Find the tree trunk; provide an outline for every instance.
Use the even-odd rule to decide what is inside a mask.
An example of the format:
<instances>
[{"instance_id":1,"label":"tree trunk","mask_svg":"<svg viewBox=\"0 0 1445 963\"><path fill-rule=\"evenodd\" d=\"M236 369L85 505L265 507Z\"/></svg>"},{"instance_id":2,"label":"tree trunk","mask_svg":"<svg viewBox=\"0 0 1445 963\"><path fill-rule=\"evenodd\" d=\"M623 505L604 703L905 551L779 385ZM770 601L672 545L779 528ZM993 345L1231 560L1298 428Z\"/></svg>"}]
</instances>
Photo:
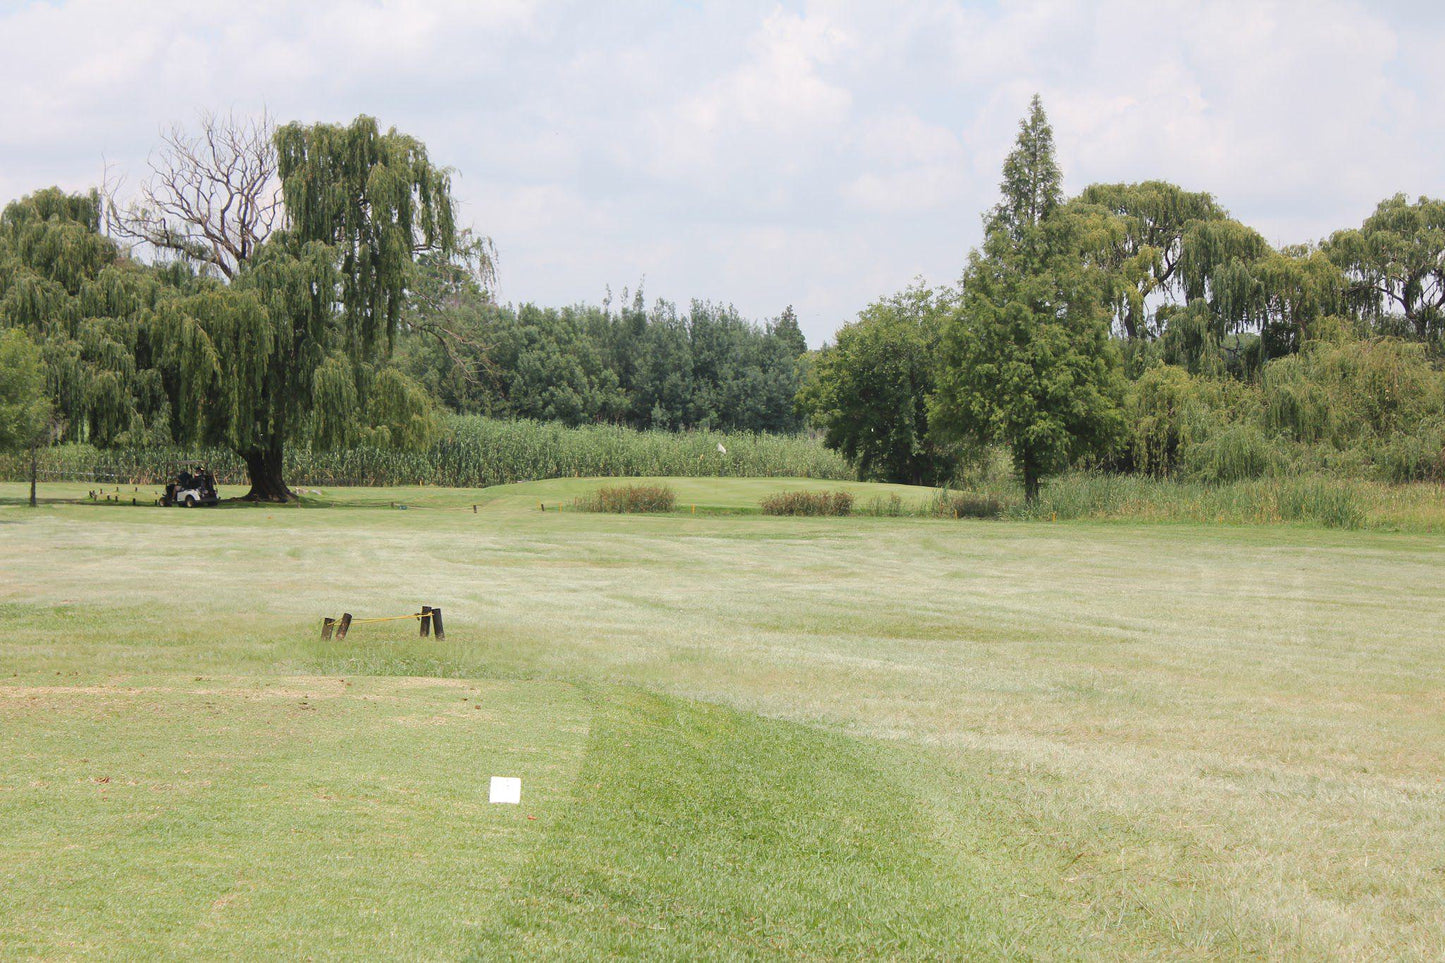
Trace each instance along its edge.
<instances>
[{"instance_id":1,"label":"tree trunk","mask_svg":"<svg viewBox=\"0 0 1445 963\"><path fill-rule=\"evenodd\" d=\"M248 501L273 502L283 503L297 500L297 496L289 489L284 481L281 449L279 445L264 449L252 449L242 453L251 482L251 489L242 499Z\"/></svg>"},{"instance_id":2,"label":"tree trunk","mask_svg":"<svg viewBox=\"0 0 1445 963\"><path fill-rule=\"evenodd\" d=\"M1123 322L1126 334L1126 338L1131 341L1138 337L1138 324L1133 311L1132 307L1125 310L1123 317Z\"/></svg>"},{"instance_id":3,"label":"tree trunk","mask_svg":"<svg viewBox=\"0 0 1445 963\"><path fill-rule=\"evenodd\" d=\"M33 508L37 507L37 487L38 465L38 446L33 446L31 452L29 502L29 507Z\"/></svg>"},{"instance_id":4,"label":"tree trunk","mask_svg":"<svg viewBox=\"0 0 1445 963\"><path fill-rule=\"evenodd\" d=\"M1032 504L1037 501L1039 493L1039 476L1036 468L1025 461L1023 469L1023 479L1025 490L1026 503Z\"/></svg>"}]
</instances>

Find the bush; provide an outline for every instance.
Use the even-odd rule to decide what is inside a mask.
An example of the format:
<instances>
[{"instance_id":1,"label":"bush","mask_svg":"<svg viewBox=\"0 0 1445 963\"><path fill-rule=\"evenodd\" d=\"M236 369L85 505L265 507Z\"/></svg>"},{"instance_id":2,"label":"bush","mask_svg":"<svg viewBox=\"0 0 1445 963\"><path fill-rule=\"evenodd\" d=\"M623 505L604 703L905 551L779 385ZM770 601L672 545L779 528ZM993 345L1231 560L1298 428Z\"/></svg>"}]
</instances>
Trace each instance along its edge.
<instances>
[{"instance_id":1,"label":"bush","mask_svg":"<svg viewBox=\"0 0 1445 963\"><path fill-rule=\"evenodd\" d=\"M1126 469L1158 477L1174 476L1182 468L1190 448L1228 425L1254 418L1262 404L1257 386L1227 380L1196 377L1181 368L1165 365L1148 369L1131 385L1126 402L1126 428L1123 458L1118 464Z\"/></svg>"},{"instance_id":2,"label":"bush","mask_svg":"<svg viewBox=\"0 0 1445 963\"><path fill-rule=\"evenodd\" d=\"M1434 494L1425 486L1404 489L1357 481L1342 481L1312 475L1210 483L1152 479L1136 475L1073 473L1051 480L1035 504L1006 504L1001 512L1005 518L1056 520L1093 518L1151 522L1182 522L1212 524L1273 524L1298 521L1338 529L1399 526L1428 532L1445 527L1445 493Z\"/></svg>"},{"instance_id":3,"label":"bush","mask_svg":"<svg viewBox=\"0 0 1445 963\"><path fill-rule=\"evenodd\" d=\"M1277 471L1282 467L1284 460L1276 449L1260 430L1251 423L1230 425L1203 441L1187 449L1186 462L1191 475L1207 482L1230 482L1255 479Z\"/></svg>"},{"instance_id":4,"label":"bush","mask_svg":"<svg viewBox=\"0 0 1445 963\"><path fill-rule=\"evenodd\" d=\"M770 515L811 516L848 516L852 511L853 496L845 491L787 491L766 496L760 502L762 513Z\"/></svg>"},{"instance_id":5,"label":"bush","mask_svg":"<svg viewBox=\"0 0 1445 963\"><path fill-rule=\"evenodd\" d=\"M665 513L673 510L676 499L675 492L668 486L635 484L603 487L587 496L581 496L574 500L574 508L583 511L620 513Z\"/></svg>"},{"instance_id":6,"label":"bush","mask_svg":"<svg viewBox=\"0 0 1445 963\"><path fill-rule=\"evenodd\" d=\"M1445 482L1445 425L1424 426L1415 434L1397 434L1377 452L1377 462L1380 472L1386 480L1396 483L1419 481Z\"/></svg>"}]
</instances>

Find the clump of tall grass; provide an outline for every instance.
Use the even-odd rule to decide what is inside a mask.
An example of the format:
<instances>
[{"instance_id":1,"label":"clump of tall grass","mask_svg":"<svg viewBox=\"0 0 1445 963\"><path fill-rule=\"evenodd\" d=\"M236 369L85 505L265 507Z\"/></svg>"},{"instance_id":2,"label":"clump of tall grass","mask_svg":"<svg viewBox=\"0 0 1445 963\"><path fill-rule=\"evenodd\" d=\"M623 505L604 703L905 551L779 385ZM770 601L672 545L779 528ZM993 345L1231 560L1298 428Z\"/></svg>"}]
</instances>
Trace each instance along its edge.
<instances>
[{"instance_id":1,"label":"clump of tall grass","mask_svg":"<svg viewBox=\"0 0 1445 963\"><path fill-rule=\"evenodd\" d=\"M675 508L676 498L674 490L668 486L652 484L630 484L615 486L604 486L589 494L575 498L573 508L582 511L613 513L669 513Z\"/></svg>"},{"instance_id":2,"label":"clump of tall grass","mask_svg":"<svg viewBox=\"0 0 1445 963\"><path fill-rule=\"evenodd\" d=\"M1284 521L1305 521L1314 522L1328 528L1357 529L1364 525L1365 514L1351 485L1320 479L1304 479L1276 488L1275 497L1279 518Z\"/></svg>"},{"instance_id":3,"label":"clump of tall grass","mask_svg":"<svg viewBox=\"0 0 1445 963\"><path fill-rule=\"evenodd\" d=\"M940 488L929 502L927 514L937 517L952 518L998 518L1005 512L1006 503L1002 498L995 495L952 491Z\"/></svg>"},{"instance_id":4,"label":"clump of tall grass","mask_svg":"<svg viewBox=\"0 0 1445 963\"><path fill-rule=\"evenodd\" d=\"M886 496L874 496L856 510L855 514L873 517L899 517L913 513L905 509L902 499L897 493Z\"/></svg>"},{"instance_id":5,"label":"clump of tall grass","mask_svg":"<svg viewBox=\"0 0 1445 963\"><path fill-rule=\"evenodd\" d=\"M767 495L759 501L763 514L794 516L846 516L851 514L854 499L851 493L844 491L786 491Z\"/></svg>"}]
</instances>

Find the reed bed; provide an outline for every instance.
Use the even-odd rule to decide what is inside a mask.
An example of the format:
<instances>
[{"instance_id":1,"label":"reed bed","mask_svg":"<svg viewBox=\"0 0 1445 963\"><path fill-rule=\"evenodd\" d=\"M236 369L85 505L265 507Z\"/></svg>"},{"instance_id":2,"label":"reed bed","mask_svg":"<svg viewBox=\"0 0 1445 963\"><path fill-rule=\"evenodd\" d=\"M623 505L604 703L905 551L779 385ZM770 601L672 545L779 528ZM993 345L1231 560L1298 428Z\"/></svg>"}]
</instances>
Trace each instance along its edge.
<instances>
[{"instance_id":1,"label":"reed bed","mask_svg":"<svg viewBox=\"0 0 1445 963\"><path fill-rule=\"evenodd\" d=\"M457 416L449 421L447 435L423 452L409 452L371 447L326 450L292 447L286 453L286 479L293 485L359 486L424 485L474 487L562 477L621 476L735 477L805 477L835 480L855 477L845 460L813 438L745 432L692 431L688 432L646 431L603 425L570 428L546 423ZM88 445L73 444L44 449L39 462L42 480L78 480L130 485L163 483L179 461L200 461L212 468L221 484L246 484L244 462L228 449L159 447L100 450ZM29 477L28 455L0 456L0 480L21 481Z\"/></svg>"},{"instance_id":2,"label":"reed bed","mask_svg":"<svg viewBox=\"0 0 1445 963\"><path fill-rule=\"evenodd\" d=\"M1287 476L1226 483L1153 479L1145 476L1079 472L1046 482L1035 504L1027 504L1016 484L992 484L975 491L940 492L924 513L953 517L988 517L1027 520L1071 520L1084 519L1207 524L1258 525L1300 523L1345 530L1366 529L1445 533L1445 486L1429 483L1396 484L1314 475Z\"/></svg>"}]
</instances>

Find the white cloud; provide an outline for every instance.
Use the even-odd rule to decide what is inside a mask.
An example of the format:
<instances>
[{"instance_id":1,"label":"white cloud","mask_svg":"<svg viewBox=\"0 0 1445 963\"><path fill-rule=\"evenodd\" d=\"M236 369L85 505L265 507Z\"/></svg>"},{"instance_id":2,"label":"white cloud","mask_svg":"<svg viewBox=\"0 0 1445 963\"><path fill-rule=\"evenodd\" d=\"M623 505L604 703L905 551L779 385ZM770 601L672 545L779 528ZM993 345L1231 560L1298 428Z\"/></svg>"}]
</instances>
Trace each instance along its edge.
<instances>
[{"instance_id":1,"label":"white cloud","mask_svg":"<svg viewBox=\"0 0 1445 963\"><path fill-rule=\"evenodd\" d=\"M995 201L999 167L1031 93L1042 92L1056 129L1067 185L1158 177L1208 191L1276 242L1303 240L1355 222L1391 192L1445 194L1445 115L1438 109L1445 16L1435 4L1324 0L1198 3L1181 0L1049 0L1012 4L919 0L909 3L746 0L692 4L429 0L229 4L174 0L58 0L0 7L7 54L0 68L0 199L56 182L77 189L98 180L103 157L137 176L160 128L207 108L271 111L284 119L344 121L364 111L422 137L438 160L456 166L465 215L498 241L504 296L555 303L596 298L646 276L649 296L727 300L754 317L774 315L792 301L815 344L870 300L924 275L933 282L953 280L979 234L979 213Z\"/></svg>"},{"instance_id":2,"label":"white cloud","mask_svg":"<svg viewBox=\"0 0 1445 963\"><path fill-rule=\"evenodd\" d=\"M705 86L651 112L649 166L660 176L699 185L763 166L786 177L806 167L822 139L843 129L851 109L851 92L822 78L819 67L834 60L848 42L843 34L828 22L778 10L767 16L748 40L748 58Z\"/></svg>"}]
</instances>

